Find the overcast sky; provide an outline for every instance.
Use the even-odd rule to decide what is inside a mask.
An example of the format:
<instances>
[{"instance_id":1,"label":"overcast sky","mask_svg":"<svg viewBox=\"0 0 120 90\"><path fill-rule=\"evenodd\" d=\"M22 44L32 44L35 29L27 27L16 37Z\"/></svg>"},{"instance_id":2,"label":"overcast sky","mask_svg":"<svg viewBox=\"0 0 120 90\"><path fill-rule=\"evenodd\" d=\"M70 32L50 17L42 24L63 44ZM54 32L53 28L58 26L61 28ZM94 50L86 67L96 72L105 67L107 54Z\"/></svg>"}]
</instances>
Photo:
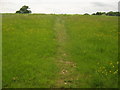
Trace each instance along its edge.
<instances>
[{"instance_id":1,"label":"overcast sky","mask_svg":"<svg viewBox=\"0 0 120 90\"><path fill-rule=\"evenodd\" d=\"M71 14L78 14L89 13L93 13L99 11L106 11L104 12L113 11L118 11L118 3L120 0L0 0L0 13L14 13L18 10L24 5L28 5L29 6L31 11L33 12L31 13L47 13L66 14L64 13Z\"/></svg>"}]
</instances>

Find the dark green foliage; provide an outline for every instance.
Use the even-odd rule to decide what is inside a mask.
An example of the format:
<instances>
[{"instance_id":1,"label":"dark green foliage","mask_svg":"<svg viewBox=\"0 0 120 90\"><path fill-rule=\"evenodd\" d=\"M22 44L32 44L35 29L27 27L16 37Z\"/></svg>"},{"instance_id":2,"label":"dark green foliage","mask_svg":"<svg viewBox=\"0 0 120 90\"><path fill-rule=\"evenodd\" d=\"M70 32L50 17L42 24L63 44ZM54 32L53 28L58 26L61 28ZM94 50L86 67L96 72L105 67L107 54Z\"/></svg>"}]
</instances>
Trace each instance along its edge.
<instances>
[{"instance_id":1,"label":"dark green foliage","mask_svg":"<svg viewBox=\"0 0 120 90\"><path fill-rule=\"evenodd\" d=\"M106 13L104 12L98 12L96 13L92 14L94 15L106 15Z\"/></svg>"},{"instance_id":2,"label":"dark green foliage","mask_svg":"<svg viewBox=\"0 0 120 90\"><path fill-rule=\"evenodd\" d=\"M94 12L92 15L96 15Z\"/></svg>"},{"instance_id":3,"label":"dark green foliage","mask_svg":"<svg viewBox=\"0 0 120 90\"><path fill-rule=\"evenodd\" d=\"M87 13L83 14L86 15L90 15Z\"/></svg>"},{"instance_id":4,"label":"dark green foliage","mask_svg":"<svg viewBox=\"0 0 120 90\"><path fill-rule=\"evenodd\" d=\"M97 12L96 15L102 15L102 13L101 12Z\"/></svg>"},{"instance_id":5,"label":"dark green foliage","mask_svg":"<svg viewBox=\"0 0 120 90\"><path fill-rule=\"evenodd\" d=\"M112 16L120 16L120 12L113 12L111 11L109 12L105 15Z\"/></svg>"},{"instance_id":6,"label":"dark green foliage","mask_svg":"<svg viewBox=\"0 0 120 90\"><path fill-rule=\"evenodd\" d=\"M120 16L120 12L115 12L111 11L109 12L105 13L107 12L100 12L94 13L91 15L101 15L114 16Z\"/></svg>"},{"instance_id":7,"label":"dark green foliage","mask_svg":"<svg viewBox=\"0 0 120 90\"><path fill-rule=\"evenodd\" d=\"M16 13L20 13L20 11L16 11Z\"/></svg>"},{"instance_id":8,"label":"dark green foliage","mask_svg":"<svg viewBox=\"0 0 120 90\"><path fill-rule=\"evenodd\" d=\"M19 11L16 11L16 13L24 13L22 14L27 13L31 13L31 10L27 10L30 8L29 7L24 5L22 8L21 7Z\"/></svg>"}]
</instances>

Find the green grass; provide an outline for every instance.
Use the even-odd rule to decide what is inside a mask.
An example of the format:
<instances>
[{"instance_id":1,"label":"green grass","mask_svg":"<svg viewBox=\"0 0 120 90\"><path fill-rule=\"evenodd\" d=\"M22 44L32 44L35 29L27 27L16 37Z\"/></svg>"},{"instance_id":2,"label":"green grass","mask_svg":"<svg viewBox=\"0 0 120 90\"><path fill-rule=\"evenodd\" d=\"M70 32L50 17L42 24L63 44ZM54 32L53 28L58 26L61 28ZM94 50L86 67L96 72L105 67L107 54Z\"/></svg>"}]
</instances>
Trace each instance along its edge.
<instances>
[{"instance_id":1,"label":"green grass","mask_svg":"<svg viewBox=\"0 0 120 90\"><path fill-rule=\"evenodd\" d=\"M28 15L30 16L24 15L3 15L3 87L20 87L24 88L25 87L41 87L39 88L46 87L53 87L55 83L56 73L57 75L58 70L54 62L54 57L56 49L56 45L55 36L53 30L52 31L54 22L53 16L49 15L45 16L41 15Z\"/></svg>"},{"instance_id":2,"label":"green grass","mask_svg":"<svg viewBox=\"0 0 120 90\"><path fill-rule=\"evenodd\" d=\"M3 48L2 46L3 52L3 56L2 54L3 60L3 88L56 88L54 87L63 88L115 88L119 86L117 86L118 76L117 77L118 70L118 63L117 59L118 55L118 35L117 30L118 26L117 17L101 16L92 16L70 15L37 15L33 14L29 15L9 14L4 14L3 17ZM72 72L64 75L59 74L64 67L69 71L72 70ZM66 61L69 61L75 64L76 66L74 69L71 67L65 64ZM63 62L64 64L58 63L58 59L64 59ZM61 76L64 79L62 79L66 83L56 83L61 80ZM66 56L62 56L65 52Z\"/></svg>"},{"instance_id":3,"label":"green grass","mask_svg":"<svg viewBox=\"0 0 120 90\"><path fill-rule=\"evenodd\" d=\"M68 16L70 17L65 17L65 21L66 21L65 25L67 29L67 32L69 36L69 39L66 49L70 55L70 59L76 62L78 66L76 69L78 70L77 74L79 74L78 79L78 83L77 87L79 87L79 85L84 83L85 84L80 86L85 87L96 87L100 88L105 87L109 88L110 87L117 87L117 79L118 81L117 73L114 74L115 71L119 69L117 68L118 46L118 31L117 27L118 23L117 21L117 17L98 16ZM82 74L84 79L81 79L81 74ZM100 69L103 68L105 69Z\"/></svg>"}]
</instances>

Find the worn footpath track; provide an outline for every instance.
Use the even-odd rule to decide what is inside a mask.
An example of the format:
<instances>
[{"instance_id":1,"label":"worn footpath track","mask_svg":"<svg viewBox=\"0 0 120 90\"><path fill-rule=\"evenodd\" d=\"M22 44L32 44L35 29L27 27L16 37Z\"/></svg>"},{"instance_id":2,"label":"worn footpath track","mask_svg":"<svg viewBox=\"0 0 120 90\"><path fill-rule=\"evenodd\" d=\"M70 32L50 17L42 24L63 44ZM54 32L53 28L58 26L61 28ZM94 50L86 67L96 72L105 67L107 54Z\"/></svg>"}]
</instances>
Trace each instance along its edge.
<instances>
[{"instance_id":1,"label":"worn footpath track","mask_svg":"<svg viewBox=\"0 0 120 90\"><path fill-rule=\"evenodd\" d=\"M58 48L57 52L56 61L57 64L59 69L60 69L59 76L56 82L56 87L61 88L67 87L71 87L72 83L74 83L74 80L75 78L73 74L76 67L76 64L70 60L69 60L66 58L70 56L69 55L65 50L65 48L67 40L67 36L66 29L64 25L64 21L63 17L59 16L56 16L56 19L54 29L56 33L56 38L58 42Z\"/></svg>"}]
</instances>

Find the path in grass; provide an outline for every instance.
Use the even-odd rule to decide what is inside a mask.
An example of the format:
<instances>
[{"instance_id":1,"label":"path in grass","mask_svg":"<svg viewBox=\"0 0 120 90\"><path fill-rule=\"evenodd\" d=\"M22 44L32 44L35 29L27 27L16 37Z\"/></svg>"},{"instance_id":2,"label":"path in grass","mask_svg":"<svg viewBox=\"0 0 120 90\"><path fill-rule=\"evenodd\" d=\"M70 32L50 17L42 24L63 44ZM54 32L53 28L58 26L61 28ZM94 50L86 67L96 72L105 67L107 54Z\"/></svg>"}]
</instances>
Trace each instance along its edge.
<instances>
[{"instance_id":1,"label":"path in grass","mask_svg":"<svg viewBox=\"0 0 120 90\"><path fill-rule=\"evenodd\" d=\"M56 18L54 29L56 33L56 38L58 42L58 47L56 61L57 59L57 64L60 69L59 76L56 83L56 87L62 88L63 86L63 88L66 87L70 87L72 85L73 81L73 75L72 75L75 69L76 65L75 63L69 60L67 60L68 54L67 52L66 54L65 48L67 40L66 27L65 29L64 23L64 19L63 21L62 17L59 16L57 17Z\"/></svg>"}]
</instances>

